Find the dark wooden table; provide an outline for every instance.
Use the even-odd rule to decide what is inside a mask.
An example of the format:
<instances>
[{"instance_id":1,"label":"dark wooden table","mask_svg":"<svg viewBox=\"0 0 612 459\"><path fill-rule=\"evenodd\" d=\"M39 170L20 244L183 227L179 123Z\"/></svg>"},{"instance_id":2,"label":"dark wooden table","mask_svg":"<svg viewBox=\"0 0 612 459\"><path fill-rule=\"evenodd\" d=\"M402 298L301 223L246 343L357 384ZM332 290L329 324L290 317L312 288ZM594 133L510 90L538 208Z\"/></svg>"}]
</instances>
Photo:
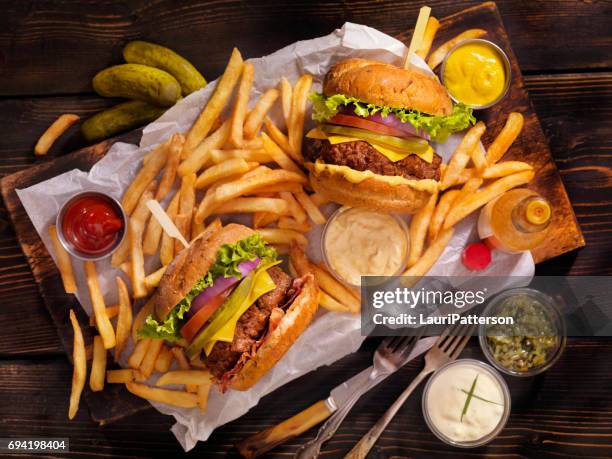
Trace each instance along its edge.
<instances>
[{"instance_id":1,"label":"dark wooden table","mask_svg":"<svg viewBox=\"0 0 612 459\"><path fill-rule=\"evenodd\" d=\"M31 153L36 139L59 113L70 112L86 116L113 103L93 95L88 81L99 68L120 62L122 44L138 37L165 44L185 55L211 80L219 76L231 48L237 45L247 58L262 55L298 40L326 34L346 21L368 24L392 35L412 27L421 2L361 1L326 2L280 1L218 1L209 3L192 1L19 1L0 1L0 175L9 174L41 161ZM612 5L606 1L560 1L542 2L497 2L525 77L525 81L586 238L588 247L538 266L538 274L612 275ZM183 452L169 429L173 420L154 411L101 428L91 421L84 403L72 423L66 419L71 370L53 326L43 306L29 268L19 248L2 203L0 213L0 437L35 436L70 437L71 457L176 457ZM513 411L507 427L490 446L464 452L466 456L527 457L612 457L612 339L571 339L562 360L542 377L512 381ZM245 436L269 426L319 400L335 385L369 364L376 341L368 341L358 353L291 383L266 399L244 417L216 431L208 442L200 444L191 454L209 458L236 454L231 445ZM387 429L370 457L458 457L463 452L443 446L428 430L423 421L418 391ZM369 429L421 365L414 362L363 399L324 451L324 457L340 457ZM50 158L84 146L74 128L53 147ZM429 1L437 17L447 16L478 1ZM275 456L288 456L315 431L311 431L275 451ZM478 346L472 343L465 355L479 357Z\"/></svg>"}]
</instances>

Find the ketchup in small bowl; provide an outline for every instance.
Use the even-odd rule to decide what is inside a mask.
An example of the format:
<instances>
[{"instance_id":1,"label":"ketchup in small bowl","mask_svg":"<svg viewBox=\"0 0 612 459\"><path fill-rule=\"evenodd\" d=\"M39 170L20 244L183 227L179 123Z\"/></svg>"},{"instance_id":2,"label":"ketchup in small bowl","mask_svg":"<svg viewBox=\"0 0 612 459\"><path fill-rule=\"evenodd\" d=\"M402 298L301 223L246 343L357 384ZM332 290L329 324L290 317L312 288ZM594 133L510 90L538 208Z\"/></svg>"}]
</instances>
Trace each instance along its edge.
<instances>
[{"instance_id":1,"label":"ketchup in small bowl","mask_svg":"<svg viewBox=\"0 0 612 459\"><path fill-rule=\"evenodd\" d=\"M57 218L58 235L61 243L75 257L87 260L93 260L103 258L111 254L120 244L125 236L127 219L120 204L112 197L101 192L93 191L89 191L76 194L62 206Z\"/></svg>"}]
</instances>

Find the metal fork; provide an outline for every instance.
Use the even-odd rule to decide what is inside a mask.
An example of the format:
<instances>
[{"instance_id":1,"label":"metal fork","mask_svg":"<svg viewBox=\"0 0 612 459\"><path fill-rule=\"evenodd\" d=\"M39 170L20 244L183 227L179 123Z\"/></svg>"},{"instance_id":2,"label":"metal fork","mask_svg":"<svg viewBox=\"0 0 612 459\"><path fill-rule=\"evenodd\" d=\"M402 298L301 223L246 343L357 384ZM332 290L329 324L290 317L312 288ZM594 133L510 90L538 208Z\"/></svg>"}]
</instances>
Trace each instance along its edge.
<instances>
[{"instance_id":1,"label":"metal fork","mask_svg":"<svg viewBox=\"0 0 612 459\"><path fill-rule=\"evenodd\" d=\"M301 459L310 459L318 456L322 445L333 436L347 415L360 397L390 374L402 367L407 361L415 345L423 333L422 329L419 334L415 336L388 337L383 340L374 354L372 370L368 378L361 387L356 390L353 396L322 425L315 438L306 443L299 449L294 457Z\"/></svg>"},{"instance_id":2,"label":"metal fork","mask_svg":"<svg viewBox=\"0 0 612 459\"><path fill-rule=\"evenodd\" d=\"M381 418L361 439L345 457L345 459L364 459L384 430L417 386L429 375L447 363L456 359L460 354L469 340L473 326L458 325L458 326L448 327L442 334L430 350L425 354L425 365L423 369L390 407Z\"/></svg>"}]
</instances>

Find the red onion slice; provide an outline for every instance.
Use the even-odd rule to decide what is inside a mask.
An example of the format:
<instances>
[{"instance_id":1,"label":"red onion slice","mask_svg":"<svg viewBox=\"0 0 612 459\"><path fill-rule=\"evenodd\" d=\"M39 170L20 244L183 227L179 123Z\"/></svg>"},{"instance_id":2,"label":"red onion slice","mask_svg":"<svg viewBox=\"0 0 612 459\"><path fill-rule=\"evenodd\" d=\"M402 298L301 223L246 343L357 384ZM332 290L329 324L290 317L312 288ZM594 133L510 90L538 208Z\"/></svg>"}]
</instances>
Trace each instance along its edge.
<instances>
[{"instance_id":1,"label":"red onion slice","mask_svg":"<svg viewBox=\"0 0 612 459\"><path fill-rule=\"evenodd\" d=\"M205 289L193 299L190 309L186 313L187 318L191 318L198 310L214 297L236 284L258 266L261 260L257 257L255 259L241 262L238 266L238 268L241 273L241 277L239 278L233 276L229 277L220 277L215 280L212 285Z\"/></svg>"}]
</instances>

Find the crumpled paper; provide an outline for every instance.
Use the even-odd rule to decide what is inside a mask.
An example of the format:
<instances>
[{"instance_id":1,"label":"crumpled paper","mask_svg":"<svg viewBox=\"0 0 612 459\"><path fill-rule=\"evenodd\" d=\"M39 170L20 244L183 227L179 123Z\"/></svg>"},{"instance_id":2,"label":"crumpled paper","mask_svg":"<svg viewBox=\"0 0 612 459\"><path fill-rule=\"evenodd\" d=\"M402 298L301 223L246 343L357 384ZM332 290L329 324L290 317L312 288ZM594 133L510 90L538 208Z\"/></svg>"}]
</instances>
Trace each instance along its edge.
<instances>
[{"instance_id":1,"label":"crumpled paper","mask_svg":"<svg viewBox=\"0 0 612 459\"><path fill-rule=\"evenodd\" d=\"M359 348L365 338L361 336L359 316L320 311L313 323L295 343L279 363L250 390L245 392L231 391L221 395L216 389L211 391L207 412L203 414L196 409L182 409L157 403L152 404L161 412L174 416L177 422L172 429L185 451L192 449L198 441L205 441L215 428L241 416L258 403L260 398L293 379L303 375L318 367L330 364ZM140 146L118 143L88 173L76 169L17 192L40 237L54 260L56 256L46 228L54 222L61 204L75 193L88 188L107 192L119 199L141 166L141 160L145 154L174 133L188 130L215 88L214 82L182 100L144 130ZM326 36L293 44L265 57L250 60L256 69L251 105L267 88L277 86L282 75L286 76L293 84L303 72L314 76L313 90L320 90L323 77L333 62L352 57L361 57L382 60L399 65L407 50L401 42L372 28L347 22L343 27ZM458 260L466 242L477 239L475 215L458 224L454 237L429 274L461 276L471 275ZM530 254L509 255L496 252L494 264L482 276L533 276L534 265ZM108 305L116 302L115 276L124 274L111 267L109 259L98 262L101 287ZM77 298L89 315L92 311L81 262L75 261L74 266L78 287ZM447 162L462 136L454 134L445 145L437 145L436 150ZM309 256L320 261L320 227L310 234ZM280 125L284 124L279 108L275 107L270 116ZM414 64L429 72L423 60L414 55Z\"/></svg>"}]
</instances>

